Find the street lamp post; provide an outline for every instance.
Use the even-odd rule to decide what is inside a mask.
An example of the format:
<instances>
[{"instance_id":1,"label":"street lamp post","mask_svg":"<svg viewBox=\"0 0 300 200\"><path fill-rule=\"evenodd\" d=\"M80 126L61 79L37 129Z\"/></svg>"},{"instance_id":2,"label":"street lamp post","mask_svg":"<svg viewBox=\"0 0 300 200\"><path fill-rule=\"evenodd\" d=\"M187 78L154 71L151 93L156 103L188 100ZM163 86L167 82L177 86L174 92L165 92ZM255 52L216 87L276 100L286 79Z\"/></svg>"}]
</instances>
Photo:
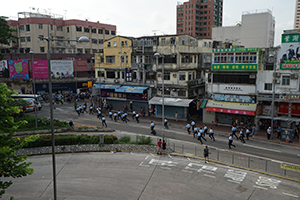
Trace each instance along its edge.
<instances>
[{"instance_id":1,"label":"street lamp post","mask_svg":"<svg viewBox=\"0 0 300 200\"><path fill-rule=\"evenodd\" d=\"M56 181L56 172L55 153L55 144L54 131L53 118L54 120L53 113L53 109L52 90L51 69L50 62L50 41L76 41L80 43L88 43L90 39L84 36L80 37L78 40L62 39L58 39L50 38L49 29L49 23L48 25L48 37L46 38L39 36L38 38L42 40L46 40L47 42L47 53L48 73L48 85L49 91L50 111L50 124L51 128L52 148L52 156L53 176L53 182L54 200L58 199L57 198Z\"/></svg>"},{"instance_id":2,"label":"street lamp post","mask_svg":"<svg viewBox=\"0 0 300 200\"><path fill-rule=\"evenodd\" d=\"M164 55L160 55L159 53L155 53L154 55L157 59L157 66L158 64L158 58L161 57L162 57L162 128L163 142L164 140Z\"/></svg>"},{"instance_id":3,"label":"street lamp post","mask_svg":"<svg viewBox=\"0 0 300 200\"><path fill-rule=\"evenodd\" d=\"M28 52L31 54L31 62L32 70L33 86L33 94L36 95L35 83L35 79L34 64L33 55L33 51ZM36 129L38 128L37 119L38 106L35 98L35 104L34 102L35 106L35 125Z\"/></svg>"}]
</instances>

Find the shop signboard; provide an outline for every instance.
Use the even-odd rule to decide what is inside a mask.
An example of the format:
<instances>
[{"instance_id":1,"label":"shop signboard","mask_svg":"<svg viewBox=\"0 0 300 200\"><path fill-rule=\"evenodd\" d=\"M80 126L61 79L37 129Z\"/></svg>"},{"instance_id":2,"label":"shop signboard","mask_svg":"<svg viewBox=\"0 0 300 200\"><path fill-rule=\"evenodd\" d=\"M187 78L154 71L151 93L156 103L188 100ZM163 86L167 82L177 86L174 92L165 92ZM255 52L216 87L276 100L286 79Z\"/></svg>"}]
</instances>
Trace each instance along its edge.
<instances>
[{"instance_id":1,"label":"shop signboard","mask_svg":"<svg viewBox=\"0 0 300 200\"><path fill-rule=\"evenodd\" d=\"M9 69L9 77L13 79L29 79L28 61L29 60L10 60L8 61Z\"/></svg>"},{"instance_id":2,"label":"shop signboard","mask_svg":"<svg viewBox=\"0 0 300 200\"><path fill-rule=\"evenodd\" d=\"M215 71L256 71L257 69L257 64L244 63L240 63L230 64L227 63L223 64L212 64L212 70Z\"/></svg>"},{"instance_id":3,"label":"shop signboard","mask_svg":"<svg viewBox=\"0 0 300 200\"><path fill-rule=\"evenodd\" d=\"M283 102L279 102L279 106L278 113L284 114L288 114L289 113L289 109L292 109L291 110L292 115L300 115L300 103L292 103L292 104L291 108L290 108L289 103Z\"/></svg>"},{"instance_id":4,"label":"shop signboard","mask_svg":"<svg viewBox=\"0 0 300 200\"><path fill-rule=\"evenodd\" d=\"M123 99L132 100L143 101L147 101L147 91L141 94L142 93L125 93L115 92L115 90L114 89L110 89L106 90L107 89L103 89L102 91L101 89L101 97L104 98L110 98Z\"/></svg>"},{"instance_id":5,"label":"shop signboard","mask_svg":"<svg viewBox=\"0 0 300 200\"><path fill-rule=\"evenodd\" d=\"M231 52L248 52L259 51L259 48L231 48L227 49L213 49L212 52L215 53Z\"/></svg>"},{"instance_id":6,"label":"shop signboard","mask_svg":"<svg viewBox=\"0 0 300 200\"><path fill-rule=\"evenodd\" d=\"M251 86L252 85L247 85L229 84L213 84L213 93L230 94L245 94L243 95L251 94L255 94L256 92L256 87L255 85Z\"/></svg>"},{"instance_id":7,"label":"shop signboard","mask_svg":"<svg viewBox=\"0 0 300 200\"><path fill-rule=\"evenodd\" d=\"M257 97L253 96L240 95L224 94L214 94L213 96L213 100L219 101L234 102L252 103L256 103L255 98Z\"/></svg>"},{"instance_id":8,"label":"shop signboard","mask_svg":"<svg viewBox=\"0 0 300 200\"><path fill-rule=\"evenodd\" d=\"M300 34L284 34L282 35L281 46L281 50L280 50L278 58L280 63L280 70L300 70Z\"/></svg>"}]
</instances>

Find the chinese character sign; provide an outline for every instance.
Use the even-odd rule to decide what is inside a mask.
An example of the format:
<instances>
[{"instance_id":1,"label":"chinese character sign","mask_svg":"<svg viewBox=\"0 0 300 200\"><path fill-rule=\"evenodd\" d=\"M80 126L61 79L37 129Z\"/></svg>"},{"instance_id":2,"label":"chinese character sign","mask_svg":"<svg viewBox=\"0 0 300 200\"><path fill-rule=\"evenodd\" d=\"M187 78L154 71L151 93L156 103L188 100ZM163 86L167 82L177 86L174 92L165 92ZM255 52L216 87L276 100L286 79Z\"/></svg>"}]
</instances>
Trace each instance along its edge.
<instances>
[{"instance_id":1,"label":"chinese character sign","mask_svg":"<svg viewBox=\"0 0 300 200\"><path fill-rule=\"evenodd\" d=\"M37 79L48 79L48 65L47 60L35 60L33 65L32 68L34 68L34 78Z\"/></svg>"},{"instance_id":2,"label":"chinese character sign","mask_svg":"<svg viewBox=\"0 0 300 200\"><path fill-rule=\"evenodd\" d=\"M284 34L283 36L282 34L282 39L281 50L278 57L280 64L280 69L283 70L300 70L300 34Z\"/></svg>"},{"instance_id":3,"label":"chinese character sign","mask_svg":"<svg viewBox=\"0 0 300 200\"><path fill-rule=\"evenodd\" d=\"M9 77L15 79L29 79L28 62L28 60L9 60Z\"/></svg>"},{"instance_id":4,"label":"chinese character sign","mask_svg":"<svg viewBox=\"0 0 300 200\"><path fill-rule=\"evenodd\" d=\"M124 69L126 70L126 76L125 74L126 77L125 78L126 82L132 82L132 70L133 69L129 68Z\"/></svg>"}]
</instances>

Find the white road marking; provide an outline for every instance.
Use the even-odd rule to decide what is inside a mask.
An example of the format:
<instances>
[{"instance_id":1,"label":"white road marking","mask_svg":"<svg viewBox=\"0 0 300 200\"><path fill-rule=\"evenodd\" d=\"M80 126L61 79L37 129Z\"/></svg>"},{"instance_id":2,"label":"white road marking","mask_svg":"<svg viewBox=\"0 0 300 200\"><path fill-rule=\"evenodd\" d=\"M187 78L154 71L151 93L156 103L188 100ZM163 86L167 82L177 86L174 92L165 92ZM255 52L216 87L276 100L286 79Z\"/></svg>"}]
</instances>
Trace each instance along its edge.
<instances>
[{"instance_id":1,"label":"white road marking","mask_svg":"<svg viewBox=\"0 0 300 200\"><path fill-rule=\"evenodd\" d=\"M215 178L217 177L213 176L210 175L205 174L203 175L211 178Z\"/></svg>"},{"instance_id":2,"label":"white road marking","mask_svg":"<svg viewBox=\"0 0 300 200\"><path fill-rule=\"evenodd\" d=\"M299 196L287 193L282 192L282 194L293 197L298 198Z\"/></svg>"},{"instance_id":3,"label":"white road marking","mask_svg":"<svg viewBox=\"0 0 300 200\"><path fill-rule=\"evenodd\" d=\"M268 189L263 187L257 186L254 185L253 187L265 190L269 190Z\"/></svg>"},{"instance_id":4,"label":"white road marking","mask_svg":"<svg viewBox=\"0 0 300 200\"><path fill-rule=\"evenodd\" d=\"M168 155L171 159L173 157L169 155Z\"/></svg>"},{"instance_id":5,"label":"white road marking","mask_svg":"<svg viewBox=\"0 0 300 200\"><path fill-rule=\"evenodd\" d=\"M160 167L163 169L171 170L171 168L167 167Z\"/></svg>"},{"instance_id":6,"label":"white road marking","mask_svg":"<svg viewBox=\"0 0 300 200\"><path fill-rule=\"evenodd\" d=\"M148 156L144 159L146 160L149 156Z\"/></svg>"},{"instance_id":7,"label":"white road marking","mask_svg":"<svg viewBox=\"0 0 300 200\"><path fill-rule=\"evenodd\" d=\"M241 183L237 181L235 181L228 179L227 181L239 184Z\"/></svg>"},{"instance_id":8,"label":"white road marking","mask_svg":"<svg viewBox=\"0 0 300 200\"><path fill-rule=\"evenodd\" d=\"M214 174L214 172L208 171L206 170L202 170L202 172Z\"/></svg>"},{"instance_id":9,"label":"white road marking","mask_svg":"<svg viewBox=\"0 0 300 200\"><path fill-rule=\"evenodd\" d=\"M187 158L190 162L191 159L187 157Z\"/></svg>"},{"instance_id":10,"label":"white road marking","mask_svg":"<svg viewBox=\"0 0 300 200\"><path fill-rule=\"evenodd\" d=\"M261 149L275 152L281 153L281 151L280 150L276 150L262 147L256 146L245 144L242 145L247 146L249 147Z\"/></svg>"},{"instance_id":11,"label":"white road marking","mask_svg":"<svg viewBox=\"0 0 300 200\"><path fill-rule=\"evenodd\" d=\"M279 164L283 163L283 162L275 160L271 160L271 161L277 163L281 163Z\"/></svg>"},{"instance_id":12,"label":"white road marking","mask_svg":"<svg viewBox=\"0 0 300 200\"><path fill-rule=\"evenodd\" d=\"M184 172L193 173L193 171L185 170L181 170Z\"/></svg>"}]
</instances>

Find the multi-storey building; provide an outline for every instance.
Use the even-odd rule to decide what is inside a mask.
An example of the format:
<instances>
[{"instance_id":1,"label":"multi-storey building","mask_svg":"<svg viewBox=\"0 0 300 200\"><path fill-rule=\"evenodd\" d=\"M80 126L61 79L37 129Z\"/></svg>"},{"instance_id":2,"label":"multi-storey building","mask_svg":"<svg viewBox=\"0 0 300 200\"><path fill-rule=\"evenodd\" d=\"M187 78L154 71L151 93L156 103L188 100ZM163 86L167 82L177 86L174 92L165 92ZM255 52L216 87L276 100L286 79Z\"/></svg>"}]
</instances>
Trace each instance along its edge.
<instances>
[{"instance_id":1,"label":"multi-storey building","mask_svg":"<svg viewBox=\"0 0 300 200\"><path fill-rule=\"evenodd\" d=\"M35 53L47 53L47 42L38 38L39 37L48 37L48 31L50 37L54 39L59 39L60 41L55 41L50 43L50 49L51 53L82 53L91 54L102 51L103 47L103 41L115 36L116 34L116 26L112 25L93 22L78 20L65 20L61 17L51 16L43 14L37 13L20 12L18 15L18 20L8 20L8 24L13 28L17 29L18 43L16 44L11 43L11 45L6 47L4 51L7 53L29 53L31 50ZM92 41L87 45L76 43L76 40L82 36L87 36ZM74 40L72 41L62 41L63 40Z\"/></svg>"},{"instance_id":2,"label":"multi-storey building","mask_svg":"<svg viewBox=\"0 0 300 200\"><path fill-rule=\"evenodd\" d=\"M223 0L189 0L188 2L178 3L177 7L176 18L176 34L188 34L194 37L201 38L212 39L212 27L217 27L222 26L223 6Z\"/></svg>"},{"instance_id":3,"label":"multi-storey building","mask_svg":"<svg viewBox=\"0 0 300 200\"><path fill-rule=\"evenodd\" d=\"M300 29L300 0L296 0L295 12L294 25L294 29Z\"/></svg>"},{"instance_id":4,"label":"multi-storey building","mask_svg":"<svg viewBox=\"0 0 300 200\"><path fill-rule=\"evenodd\" d=\"M264 48L273 47L274 43L275 33L275 20L270 10L263 10L259 11L247 11L243 12L242 17L242 21L238 24L233 26L223 27L212 27L212 39L215 41L219 41L223 43L232 43L233 46L243 46L249 48L256 47L260 48Z\"/></svg>"}]
</instances>

